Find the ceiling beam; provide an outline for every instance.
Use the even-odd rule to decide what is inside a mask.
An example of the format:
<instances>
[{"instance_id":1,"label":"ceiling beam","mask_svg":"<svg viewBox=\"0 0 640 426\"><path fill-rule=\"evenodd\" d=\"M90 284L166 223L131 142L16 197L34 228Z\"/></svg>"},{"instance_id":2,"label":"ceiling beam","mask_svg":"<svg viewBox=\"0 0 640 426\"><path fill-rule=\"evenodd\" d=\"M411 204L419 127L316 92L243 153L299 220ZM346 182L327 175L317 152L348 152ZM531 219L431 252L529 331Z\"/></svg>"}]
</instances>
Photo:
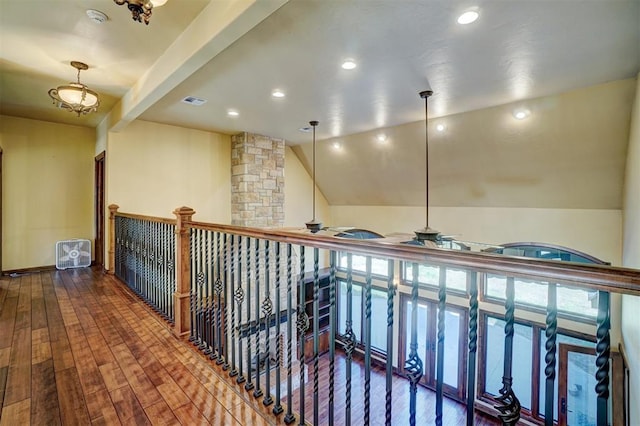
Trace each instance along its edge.
<instances>
[{"instance_id":1,"label":"ceiling beam","mask_svg":"<svg viewBox=\"0 0 640 426\"><path fill-rule=\"evenodd\" d=\"M290 0L233 0L231 1L211 1L157 61L148 69L119 101L98 126L100 131L119 131L185 80L196 71L278 9Z\"/></svg>"}]
</instances>

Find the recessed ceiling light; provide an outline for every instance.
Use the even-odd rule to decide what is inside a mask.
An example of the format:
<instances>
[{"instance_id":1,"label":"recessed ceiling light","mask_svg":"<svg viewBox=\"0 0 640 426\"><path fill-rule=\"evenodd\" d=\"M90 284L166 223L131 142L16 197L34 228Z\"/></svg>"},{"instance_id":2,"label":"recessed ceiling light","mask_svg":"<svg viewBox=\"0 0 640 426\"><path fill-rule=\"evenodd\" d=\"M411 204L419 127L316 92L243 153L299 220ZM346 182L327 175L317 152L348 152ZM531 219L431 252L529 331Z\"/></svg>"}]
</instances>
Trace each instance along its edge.
<instances>
[{"instance_id":1,"label":"recessed ceiling light","mask_svg":"<svg viewBox=\"0 0 640 426\"><path fill-rule=\"evenodd\" d=\"M513 111L513 115L515 119L521 120L525 119L530 116L530 111L526 109L517 109Z\"/></svg>"},{"instance_id":2,"label":"recessed ceiling light","mask_svg":"<svg viewBox=\"0 0 640 426\"><path fill-rule=\"evenodd\" d=\"M228 110L227 112L228 116L235 117L239 116L239 112L235 110Z\"/></svg>"},{"instance_id":3,"label":"recessed ceiling light","mask_svg":"<svg viewBox=\"0 0 640 426\"><path fill-rule=\"evenodd\" d=\"M381 133L377 135L376 138L379 143L385 143L387 140L387 135L383 133Z\"/></svg>"},{"instance_id":4,"label":"recessed ceiling light","mask_svg":"<svg viewBox=\"0 0 640 426\"><path fill-rule=\"evenodd\" d=\"M351 59L347 59L342 63L341 67L346 70L352 70L356 68L357 66L357 64Z\"/></svg>"},{"instance_id":5,"label":"recessed ceiling light","mask_svg":"<svg viewBox=\"0 0 640 426\"><path fill-rule=\"evenodd\" d=\"M275 89L272 93L272 97L279 98L283 98L285 97L285 93L282 91L278 89Z\"/></svg>"},{"instance_id":6,"label":"recessed ceiling light","mask_svg":"<svg viewBox=\"0 0 640 426\"><path fill-rule=\"evenodd\" d=\"M462 25L466 25L474 22L478 19L479 15L479 13L475 10L468 10L460 15L457 20L458 23Z\"/></svg>"},{"instance_id":7,"label":"recessed ceiling light","mask_svg":"<svg viewBox=\"0 0 640 426\"><path fill-rule=\"evenodd\" d=\"M443 124L441 123L436 125L436 130L439 132L444 132L442 131L446 130L446 126Z\"/></svg>"},{"instance_id":8,"label":"recessed ceiling light","mask_svg":"<svg viewBox=\"0 0 640 426\"><path fill-rule=\"evenodd\" d=\"M342 147L342 145L338 142L334 142L332 145L335 150L340 150Z\"/></svg>"}]
</instances>

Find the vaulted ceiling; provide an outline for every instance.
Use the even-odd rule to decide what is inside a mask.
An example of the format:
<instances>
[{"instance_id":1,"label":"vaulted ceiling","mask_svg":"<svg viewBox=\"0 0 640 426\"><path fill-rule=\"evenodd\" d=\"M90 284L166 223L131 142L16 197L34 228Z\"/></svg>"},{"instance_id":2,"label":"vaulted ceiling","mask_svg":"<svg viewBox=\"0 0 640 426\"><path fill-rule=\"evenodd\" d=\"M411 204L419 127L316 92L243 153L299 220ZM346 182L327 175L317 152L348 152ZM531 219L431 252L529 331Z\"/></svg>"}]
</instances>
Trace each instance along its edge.
<instances>
[{"instance_id":1,"label":"vaulted ceiling","mask_svg":"<svg viewBox=\"0 0 640 426\"><path fill-rule=\"evenodd\" d=\"M149 26L132 21L128 10L110 0L0 0L0 114L65 123L122 130L130 120L139 119L230 134L247 131L285 139L308 167L311 135L298 130L318 119L318 184L331 204L422 205L424 187L424 105L417 92L427 89L435 91L429 104L432 128L440 120L447 128L442 132L431 131L430 171L433 205L526 206L569 208L619 208L630 113L640 61L640 3L636 0L596 1L447 1L173 0L154 10ZM102 95L103 102L97 114L80 117L55 108L47 94L48 89L75 79L75 70L68 65L71 60L86 62L91 68L81 74L81 81ZM471 8L480 12L478 21L464 26L455 22L459 14ZM108 15L109 21L99 25L87 19L86 9L97 9ZM511 114L518 107L528 108L531 117L517 122ZM199 107L179 102L188 95L208 101ZM343 70L340 65L347 58L358 63L354 70ZM286 97L272 98L273 90L280 89ZM386 134L386 142L374 142L379 133ZM228 110L236 110L239 116L229 117Z\"/></svg>"}]
</instances>

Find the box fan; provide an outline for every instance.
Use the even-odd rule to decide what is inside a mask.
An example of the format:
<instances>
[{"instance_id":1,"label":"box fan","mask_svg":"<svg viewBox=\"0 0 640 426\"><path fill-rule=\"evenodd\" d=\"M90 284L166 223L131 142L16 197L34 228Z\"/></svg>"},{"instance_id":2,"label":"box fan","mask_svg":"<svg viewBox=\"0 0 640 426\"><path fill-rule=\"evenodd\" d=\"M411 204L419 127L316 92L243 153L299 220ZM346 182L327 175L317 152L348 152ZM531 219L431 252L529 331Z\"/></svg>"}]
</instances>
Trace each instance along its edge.
<instances>
[{"instance_id":1,"label":"box fan","mask_svg":"<svg viewBox=\"0 0 640 426\"><path fill-rule=\"evenodd\" d=\"M81 239L73 239L71 240L58 241L56 244L56 269L62 269L84 267L90 266L91 262L91 243L89 240Z\"/></svg>"}]
</instances>

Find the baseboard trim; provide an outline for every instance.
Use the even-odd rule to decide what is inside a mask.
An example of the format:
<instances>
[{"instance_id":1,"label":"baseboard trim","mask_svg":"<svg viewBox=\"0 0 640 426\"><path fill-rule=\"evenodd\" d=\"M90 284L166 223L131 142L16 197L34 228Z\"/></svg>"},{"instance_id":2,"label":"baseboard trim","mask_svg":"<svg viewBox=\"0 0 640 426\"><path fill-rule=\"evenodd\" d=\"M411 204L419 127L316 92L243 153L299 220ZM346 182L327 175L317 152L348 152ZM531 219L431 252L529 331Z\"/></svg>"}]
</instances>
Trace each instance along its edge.
<instances>
[{"instance_id":1,"label":"baseboard trim","mask_svg":"<svg viewBox=\"0 0 640 426\"><path fill-rule=\"evenodd\" d=\"M46 271L55 270L57 266L53 265L47 265L43 266L26 268L14 269L10 270L2 271L2 276L13 276L11 277L41 272Z\"/></svg>"}]
</instances>

